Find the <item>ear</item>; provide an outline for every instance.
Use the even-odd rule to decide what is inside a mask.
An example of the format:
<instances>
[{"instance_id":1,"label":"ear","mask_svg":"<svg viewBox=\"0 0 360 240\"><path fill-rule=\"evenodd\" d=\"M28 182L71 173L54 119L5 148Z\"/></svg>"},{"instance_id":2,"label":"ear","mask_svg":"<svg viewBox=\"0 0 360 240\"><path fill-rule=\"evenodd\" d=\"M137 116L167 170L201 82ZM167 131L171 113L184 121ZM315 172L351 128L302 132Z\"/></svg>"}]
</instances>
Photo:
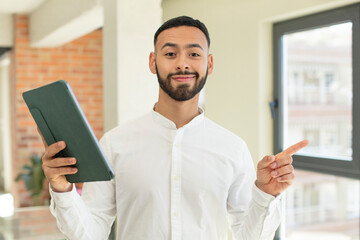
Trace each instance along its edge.
<instances>
[{"instance_id":1,"label":"ear","mask_svg":"<svg viewBox=\"0 0 360 240\"><path fill-rule=\"evenodd\" d=\"M210 54L208 56L208 75L210 75L212 73L213 69L213 56L214 55Z\"/></svg>"},{"instance_id":2,"label":"ear","mask_svg":"<svg viewBox=\"0 0 360 240\"><path fill-rule=\"evenodd\" d=\"M153 52L151 52L149 56L149 65L150 71L154 74L156 74L156 63L155 59L156 61L155 53Z\"/></svg>"}]
</instances>

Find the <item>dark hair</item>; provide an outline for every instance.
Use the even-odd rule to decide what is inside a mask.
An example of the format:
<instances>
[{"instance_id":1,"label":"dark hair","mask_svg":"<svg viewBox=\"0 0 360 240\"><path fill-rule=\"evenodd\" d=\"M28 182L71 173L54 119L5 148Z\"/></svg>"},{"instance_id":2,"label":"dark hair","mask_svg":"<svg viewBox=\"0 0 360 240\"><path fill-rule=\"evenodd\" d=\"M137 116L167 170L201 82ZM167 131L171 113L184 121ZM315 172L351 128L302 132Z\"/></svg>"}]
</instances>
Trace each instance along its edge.
<instances>
[{"instance_id":1,"label":"dark hair","mask_svg":"<svg viewBox=\"0 0 360 240\"><path fill-rule=\"evenodd\" d=\"M210 39L208 31L205 25L200 21L187 16L181 16L177 17L170 19L161 25L154 35L154 45L155 45L159 34L163 31L170 28L184 26L190 26L195 27L201 30L205 35L207 40L208 46L209 48L210 46Z\"/></svg>"}]
</instances>

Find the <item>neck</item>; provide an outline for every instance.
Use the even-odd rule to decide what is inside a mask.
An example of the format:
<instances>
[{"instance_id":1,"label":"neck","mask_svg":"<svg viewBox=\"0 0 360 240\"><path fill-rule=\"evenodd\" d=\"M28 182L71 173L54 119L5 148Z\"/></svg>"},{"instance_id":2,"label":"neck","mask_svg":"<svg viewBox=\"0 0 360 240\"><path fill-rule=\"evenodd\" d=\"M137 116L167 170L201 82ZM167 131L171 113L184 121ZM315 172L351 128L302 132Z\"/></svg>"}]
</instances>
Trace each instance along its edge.
<instances>
[{"instance_id":1,"label":"neck","mask_svg":"<svg viewBox=\"0 0 360 240\"><path fill-rule=\"evenodd\" d=\"M199 98L199 93L193 98L189 100L185 101L177 101L168 96L161 88L159 94L159 101L155 104L154 110L163 116L175 123L177 128L181 128L188 123L199 114L198 104Z\"/></svg>"}]
</instances>

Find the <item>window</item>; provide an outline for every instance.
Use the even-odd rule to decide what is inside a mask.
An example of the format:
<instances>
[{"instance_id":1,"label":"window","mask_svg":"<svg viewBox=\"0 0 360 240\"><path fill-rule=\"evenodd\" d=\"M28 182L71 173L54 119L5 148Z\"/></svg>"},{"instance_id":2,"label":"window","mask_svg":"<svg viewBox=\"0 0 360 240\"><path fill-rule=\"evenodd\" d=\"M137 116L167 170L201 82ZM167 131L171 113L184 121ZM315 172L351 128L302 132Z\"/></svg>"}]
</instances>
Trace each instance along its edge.
<instances>
[{"instance_id":1,"label":"window","mask_svg":"<svg viewBox=\"0 0 360 240\"><path fill-rule=\"evenodd\" d=\"M359 240L360 233L359 224L360 199L359 197L360 181L350 178L338 177L333 175L316 173L302 170L296 170L296 179L292 187L287 190L285 200L286 206L285 210L286 228L286 240L293 240L304 239L309 240L328 239L347 240Z\"/></svg>"},{"instance_id":2,"label":"window","mask_svg":"<svg viewBox=\"0 0 360 240\"><path fill-rule=\"evenodd\" d=\"M301 140L307 139L311 142L309 146L293 156L296 176L293 186L286 192L285 223L281 226L282 231L278 231L278 239L296 240L301 239L313 240L318 239L359 240L360 228L360 94L360 3L350 6L311 15L274 24L273 32L274 42L274 93L275 101L270 105L278 107L274 109L274 152L276 153Z\"/></svg>"},{"instance_id":3,"label":"window","mask_svg":"<svg viewBox=\"0 0 360 240\"><path fill-rule=\"evenodd\" d=\"M294 166L298 168L352 178L359 178L360 174L360 32L359 19L360 5L356 4L342 8L274 24L274 70L275 98L278 103L278 107L275 111L275 153L280 151L302 139L310 140L310 145L294 156Z\"/></svg>"}]
</instances>

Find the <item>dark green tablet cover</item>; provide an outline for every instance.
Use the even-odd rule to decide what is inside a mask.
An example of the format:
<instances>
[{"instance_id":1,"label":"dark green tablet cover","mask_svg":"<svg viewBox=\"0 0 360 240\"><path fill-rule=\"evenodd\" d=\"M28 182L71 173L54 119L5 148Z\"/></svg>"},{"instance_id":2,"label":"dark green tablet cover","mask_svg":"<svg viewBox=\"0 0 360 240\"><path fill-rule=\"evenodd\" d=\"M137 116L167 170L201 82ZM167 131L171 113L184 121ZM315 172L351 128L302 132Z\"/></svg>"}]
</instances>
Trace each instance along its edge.
<instances>
[{"instance_id":1,"label":"dark green tablet cover","mask_svg":"<svg viewBox=\"0 0 360 240\"><path fill-rule=\"evenodd\" d=\"M77 174L65 175L68 181L74 183L80 182L99 181L111 180L113 177L113 171L108 163L94 134L69 85L66 81L60 80L49 84L23 93L23 97L35 121L47 144L50 145L59 141L66 141L66 148L59 153L56 157L74 157L77 159L76 166L78 170Z\"/></svg>"}]
</instances>

